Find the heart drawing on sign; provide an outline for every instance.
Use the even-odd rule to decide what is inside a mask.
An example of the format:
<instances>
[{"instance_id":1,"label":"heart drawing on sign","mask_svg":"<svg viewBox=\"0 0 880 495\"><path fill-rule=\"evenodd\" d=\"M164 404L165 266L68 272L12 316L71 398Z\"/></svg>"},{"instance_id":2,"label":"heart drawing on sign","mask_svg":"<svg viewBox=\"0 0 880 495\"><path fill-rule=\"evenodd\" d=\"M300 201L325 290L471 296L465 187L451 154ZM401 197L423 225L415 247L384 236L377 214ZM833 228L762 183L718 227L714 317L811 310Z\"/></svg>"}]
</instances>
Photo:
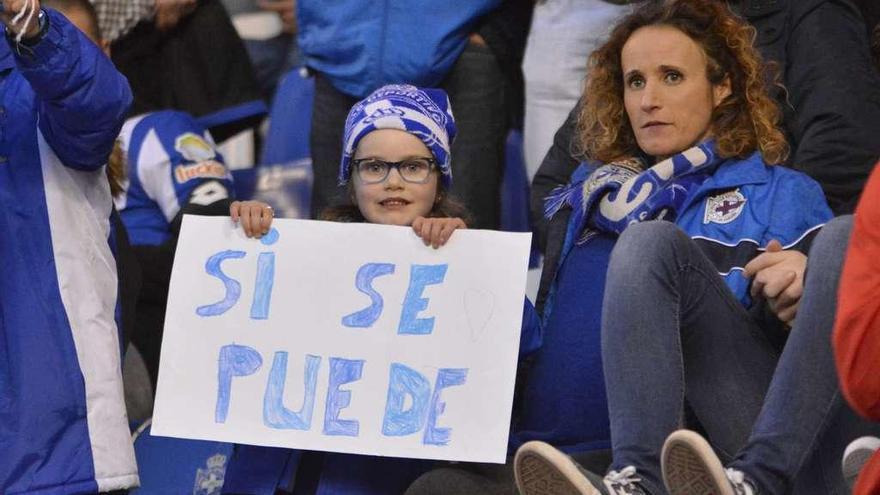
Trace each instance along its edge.
<instances>
[{"instance_id":1,"label":"heart drawing on sign","mask_svg":"<svg viewBox=\"0 0 880 495\"><path fill-rule=\"evenodd\" d=\"M489 322L492 318L494 309L494 294L488 291L473 288L465 290L463 298L465 313L470 331L471 342L477 342L482 338Z\"/></svg>"}]
</instances>

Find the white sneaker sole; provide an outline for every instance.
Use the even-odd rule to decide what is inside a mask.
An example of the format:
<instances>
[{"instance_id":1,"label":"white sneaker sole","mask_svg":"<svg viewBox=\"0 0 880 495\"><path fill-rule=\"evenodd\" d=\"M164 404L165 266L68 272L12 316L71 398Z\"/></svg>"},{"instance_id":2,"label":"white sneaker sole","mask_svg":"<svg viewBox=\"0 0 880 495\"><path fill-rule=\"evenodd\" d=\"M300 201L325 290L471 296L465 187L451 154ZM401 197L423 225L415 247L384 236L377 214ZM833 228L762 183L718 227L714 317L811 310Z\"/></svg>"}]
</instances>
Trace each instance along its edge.
<instances>
[{"instance_id":1,"label":"white sneaker sole","mask_svg":"<svg viewBox=\"0 0 880 495\"><path fill-rule=\"evenodd\" d=\"M880 439L873 437L860 437L849 444L845 450L842 461L842 470L844 478L851 490L853 488L863 467L880 447Z\"/></svg>"},{"instance_id":2,"label":"white sneaker sole","mask_svg":"<svg viewBox=\"0 0 880 495\"><path fill-rule=\"evenodd\" d=\"M735 495L723 467L711 447L705 439L697 433L687 430L678 430L669 436L664 445L661 457L661 464L665 486L671 495Z\"/></svg>"},{"instance_id":3,"label":"white sneaker sole","mask_svg":"<svg viewBox=\"0 0 880 495\"><path fill-rule=\"evenodd\" d=\"M538 441L531 441L518 448L514 461L514 469L517 488L521 495L602 495L583 474L568 456L546 443Z\"/></svg>"}]
</instances>

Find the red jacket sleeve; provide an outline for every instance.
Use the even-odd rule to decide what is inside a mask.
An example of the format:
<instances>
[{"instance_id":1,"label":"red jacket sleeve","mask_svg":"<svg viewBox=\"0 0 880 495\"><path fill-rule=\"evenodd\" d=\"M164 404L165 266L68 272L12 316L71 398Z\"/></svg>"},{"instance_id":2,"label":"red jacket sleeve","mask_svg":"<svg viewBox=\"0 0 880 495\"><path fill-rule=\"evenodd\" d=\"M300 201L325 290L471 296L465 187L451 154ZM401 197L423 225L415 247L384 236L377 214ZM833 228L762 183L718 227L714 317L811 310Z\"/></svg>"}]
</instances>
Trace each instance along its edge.
<instances>
[{"instance_id":1,"label":"red jacket sleeve","mask_svg":"<svg viewBox=\"0 0 880 495\"><path fill-rule=\"evenodd\" d=\"M838 311L836 317L834 335L834 350L843 393L855 410L864 416L880 421L880 167L876 167L867 184L856 211L853 230L842 274L838 295Z\"/></svg>"}]
</instances>

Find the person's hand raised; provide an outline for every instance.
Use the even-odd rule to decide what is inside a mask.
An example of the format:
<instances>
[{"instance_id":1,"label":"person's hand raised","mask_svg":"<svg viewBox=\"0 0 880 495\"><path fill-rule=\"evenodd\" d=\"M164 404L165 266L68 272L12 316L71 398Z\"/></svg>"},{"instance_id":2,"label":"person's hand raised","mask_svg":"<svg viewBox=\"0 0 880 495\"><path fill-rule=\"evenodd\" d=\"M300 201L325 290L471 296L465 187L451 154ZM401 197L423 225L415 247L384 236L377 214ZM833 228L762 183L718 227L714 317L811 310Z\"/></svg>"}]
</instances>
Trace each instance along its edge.
<instances>
[{"instance_id":1,"label":"person's hand raised","mask_svg":"<svg viewBox=\"0 0 880 495\"><path fill-rule=\"evenodd\" d=\"M13 35L18 35L23 32L22 37L25 39L34 37L39 33L40 27L38 15L41 7L40 0L1 0L0 4L3 7L0 10L0 21L10 30Z\"/></svg>"}]
</instances>

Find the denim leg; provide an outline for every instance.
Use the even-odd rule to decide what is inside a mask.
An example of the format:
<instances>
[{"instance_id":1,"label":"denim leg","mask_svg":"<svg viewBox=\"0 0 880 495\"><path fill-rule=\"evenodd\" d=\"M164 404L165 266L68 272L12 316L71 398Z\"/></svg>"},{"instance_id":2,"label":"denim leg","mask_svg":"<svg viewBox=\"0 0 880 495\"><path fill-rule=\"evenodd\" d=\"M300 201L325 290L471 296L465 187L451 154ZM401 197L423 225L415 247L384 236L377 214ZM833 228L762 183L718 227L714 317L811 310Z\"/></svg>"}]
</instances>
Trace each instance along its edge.
<instances>
[{"instance_id":1,"label":"denim leg","mask_svg":"<svg viewBox=\"0 0 880 495\"><path fill-rule=\"evenodd\" d=\"M660 471L659 454L668 435L683 425L685 402L689 404L722 459L729 460L744 444L759 412L778 357L758 324L740 304L696 243L673 224L655 221L632 225L620 236L610 261L603 304L602 351L609 407L614 461L611 469L619 470L629 465L636 467L646 489L655 495L666 493Z\"/></svg>"},{"instance_id":2,"label":"denim leg","mask_svg":"<svg viewBox=\"0 0 880 495\"><path fill-rule=\"evenodd\" d=\"M316 74L310 137L310 145L314 175L311 199L311 217L316 219L325 207L337 205L344 201L345 188L338 186L337 177L342 154L342 144L345 120L350 109L358 100L339 91L322 74Z\"/></svg>"},{"instance_id":3,"label":"denim leg","mask_svg":"<svg viewBox=\"0 0 880 495\"><path fill-rule=\"evenodd\" d=\"M508 110L506 96L507 80L490 48L470 43L462 53L440 86L448 93L457 125L457 135L452 145L453 195L462 201L473 218L469 228L497 229L500 225L500 189L503 171L504 146L508 130Z\"/></svg>"},{"instance_id":4,"label":"denim leg","mask_svg":"<svg viewBox=\"0 0 880 495\"><path fill-rule=\"evenodd\" d=\"M831 343L831 338L837 302L837 291L842 265L852 226L852 216L837 217L827 224L817 236L809 253L804 292L797 316L769 389L765 403L746 446L731 466L743 471L756 482L761 493L776 494L788 493L825 495L849 493L843 480L840 465L841 456L848 442L859 436L877 432L878 428L860 420L846 404L840 393Z\"/></svg>"}]
</instances>

